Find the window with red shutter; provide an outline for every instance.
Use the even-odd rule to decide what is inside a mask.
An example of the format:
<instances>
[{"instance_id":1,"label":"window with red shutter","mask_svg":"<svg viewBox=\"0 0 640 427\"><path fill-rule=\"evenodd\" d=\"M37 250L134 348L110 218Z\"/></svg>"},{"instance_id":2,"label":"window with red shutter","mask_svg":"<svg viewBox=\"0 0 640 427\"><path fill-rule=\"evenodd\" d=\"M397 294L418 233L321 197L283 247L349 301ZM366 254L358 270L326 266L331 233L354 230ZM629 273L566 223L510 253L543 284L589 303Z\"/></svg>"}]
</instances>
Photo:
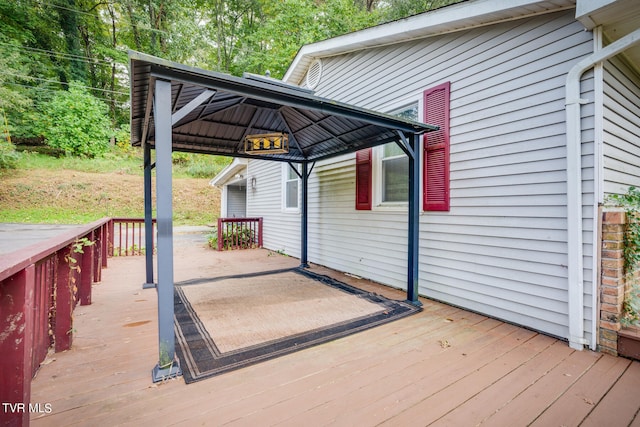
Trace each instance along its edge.
<instances>
[{"instance_id":1,"label":"window with red shutter","mask_svg":"<svg viewBox=\"0 0 640 427\"><path fill-rule=\"evenodd\" d=\"M450 205L449 189L449 117L450 81L424 91L424 123L440 126L439 130L426 133L424 137L424 148L423 209L427 211L449 211Z\"/></svg>"},{"instance_id":2,"label":"window with red shutter","mask_svg":"<svg viewBox=\"0 0 640 427\"><path fill-rule=\"evenodd\" d=\"M356 210L371 210L372 204L372 148L356 151Z\"/></svg>"}]
</instances>

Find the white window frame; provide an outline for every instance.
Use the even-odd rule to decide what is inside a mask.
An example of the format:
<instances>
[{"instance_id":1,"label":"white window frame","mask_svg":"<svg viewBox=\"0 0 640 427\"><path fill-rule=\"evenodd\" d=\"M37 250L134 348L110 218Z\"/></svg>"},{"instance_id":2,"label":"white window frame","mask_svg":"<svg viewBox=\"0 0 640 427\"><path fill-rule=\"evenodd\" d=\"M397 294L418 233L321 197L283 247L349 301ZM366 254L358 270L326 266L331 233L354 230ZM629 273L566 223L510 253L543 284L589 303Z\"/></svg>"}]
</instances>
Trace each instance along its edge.
<instances>
[{"instance_id":1,"label":"white window frame","mask_svg":"<svg viewBox=\"0 0 640 427\"><path fill-rule=\"evenodd\" d=\"M298 177L287 162L283 162L282 167L282 208L284 212L299 213L300 211L301 180L299 176ZM287 189L288 183L297 181L297 188L296 207L291 207L287 206ZM294 164L299 173L300 170L299 164ZM296 179L292 179L289 174L294 174L295 178Z\"/></svg>"},{"instance_id":2,"label":"white window frame","mask_svg":"<svg viewBox=\"0 0 640 427\"><path fill-rule=\"evenodd\" d=\"M408 208L408 197L406 201L388 202L383 201L383 171L384 145L373 148L372 154L372 171L373 175L372 184L372 210L389 210L406 211ZM418 117L413 118L417 121L419 116L421 107L420 102L416 100L405 104L398 108L393 110L388 114L395 115L414 107ZM396 144L394 141L390 144Z\"/></svg>"}]
</instances>

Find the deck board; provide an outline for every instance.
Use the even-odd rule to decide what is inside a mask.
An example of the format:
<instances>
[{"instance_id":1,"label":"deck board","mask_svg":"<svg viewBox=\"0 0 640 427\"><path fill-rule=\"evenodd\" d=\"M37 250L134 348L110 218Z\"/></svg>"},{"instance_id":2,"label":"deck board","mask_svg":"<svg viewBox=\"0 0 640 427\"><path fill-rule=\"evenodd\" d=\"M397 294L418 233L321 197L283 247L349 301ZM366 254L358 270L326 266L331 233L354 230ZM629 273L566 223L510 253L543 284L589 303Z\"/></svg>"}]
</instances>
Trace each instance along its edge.
<instances>
[{"instance_id":1,"label":"deck board","mask_svg":"<svg viewBox=\"0 0 640 427\"><path fill-rule=\"evenodd\" d=\"M588 416L587 416L582 425L587 426L614 426L618 425L623 426L629 425L637 417L640 406L640 363L636 361L629 365L624 373L617 382L613 384L610 390Z\"/></svg>"},{"instance_id":2,"label":"deck board","mask_svg":"<svg viewBox=\"0 0 640 427\"><path fill-rule=\"evenodd\" d=\"M183 425L278 426L469 425L580 425L640 425L639 363L589 351L573 351L566 343L532 331L423 298L423 312L360 333L188 385L180 378L153 385L150 372L157 361L157 303L155 289L141 289L144 272L144 258L112 258L101 283L93 286L93 305L78 307L74 315L76 329L73 349L50 356L32 383L32 402L51 403L51 414L32 414L32 426L87 425ZM239 273L248 264L252 270L296 266L297 260L260 251L247 251L220 254L198 248L178 247L176 280ZM401 300L404 292L314 266L315 270L372 292Z\"/></svg>"},{"instance_id":3,"label":"deck board","mask_svg":"<svg viewBox=\"0 0 640 427\"><path fill-rule=\"evenodd\" d=\"M625 371L631 362L629 359L609 357L601 357L592 368L577 381L544 412L531 425L541 427L553 424L562 425L577 425L592 411L594 407L608 391L612 384L616 382Z\"/></svg>"}]
</instances>

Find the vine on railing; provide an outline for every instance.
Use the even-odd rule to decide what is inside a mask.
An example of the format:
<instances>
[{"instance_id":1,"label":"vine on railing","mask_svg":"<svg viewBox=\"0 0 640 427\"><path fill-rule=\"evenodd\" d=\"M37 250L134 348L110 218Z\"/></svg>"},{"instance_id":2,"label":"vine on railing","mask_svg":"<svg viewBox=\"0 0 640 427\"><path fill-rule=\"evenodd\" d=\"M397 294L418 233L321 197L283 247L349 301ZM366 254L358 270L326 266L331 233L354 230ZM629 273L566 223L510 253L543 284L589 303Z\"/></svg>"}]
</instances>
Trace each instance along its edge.
<instances>
[{"instance_id":1,"label":"vine on railing","mask_svg":"<svg viewBox=\"0 0 640 427\"><path fill-rule=\"evenodd\" d=\"M256 232L246 226L233 225L222 232L222 242L219 246L218 237L218 233L211 234L208 238L209 246L215 249L222 246L222 250L229 250L234 248L243 249L255 248L257 246Z\"/></svg>"},{"instance_id":2,"label":"vine on railing","mask_svg":"<svg viewBox=\"0 0 640 427\"><path fill-rule=\"evenodd\" d=\"M625 194L617 194L608 196L608 202L624 209L626 216L623 253L624 257L624 269L626 286L625 297L623 305L623 314L620 320L621 324L627 326L640 323L640 213L640 190L632 185Z\"/></svg>"},{"instance_id":3,"label":"vine on railing","mask_svg":"<svg viewBox=\"0 0 640 427\"><path fill-rule=\"evenodd\" d=\"M84 247L93 246L96 242L91 240L86 237L78 238L71 244L71 250L69 254L65 256L65 260L69 266L72 273L69 276L69 286L71 295L73 295L74 300L77 300L78 290L78 285L76 275L81 274L81 268L74 254L84 254ZM68 333L72 333L71 329Z\"/></svg>"}]
</instances>

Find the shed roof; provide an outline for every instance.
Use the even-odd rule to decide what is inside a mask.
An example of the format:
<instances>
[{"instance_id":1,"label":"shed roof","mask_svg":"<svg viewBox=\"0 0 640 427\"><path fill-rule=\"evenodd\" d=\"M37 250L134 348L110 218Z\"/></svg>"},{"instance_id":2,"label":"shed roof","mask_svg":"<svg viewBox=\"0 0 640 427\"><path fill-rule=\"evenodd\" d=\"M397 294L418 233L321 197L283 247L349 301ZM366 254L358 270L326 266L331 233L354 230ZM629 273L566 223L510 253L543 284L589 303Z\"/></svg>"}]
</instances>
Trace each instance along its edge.
<instances>
[{"instance_id":1,"label":"shed roof","mask_svg":"<svg viewBox=\"0 0 640 427\"><path fill-rule=\"evenodd\" d=\"M137 52L130 52L131 104L131 140L134 145L148 143L154 148L155 136L153 102L153 82L158 79L171 81L172 123L172 146L174 151L180 151L296 162L314 161L398 140L400 134L418 134L437 129L437 127L395 117L316 96L310 91L270 78L252 75L241 78L187 66ZM245 135L281 132L289 134L289 152L285 154L245 154L244 149Z\"/></svg>"}]
</instances>

